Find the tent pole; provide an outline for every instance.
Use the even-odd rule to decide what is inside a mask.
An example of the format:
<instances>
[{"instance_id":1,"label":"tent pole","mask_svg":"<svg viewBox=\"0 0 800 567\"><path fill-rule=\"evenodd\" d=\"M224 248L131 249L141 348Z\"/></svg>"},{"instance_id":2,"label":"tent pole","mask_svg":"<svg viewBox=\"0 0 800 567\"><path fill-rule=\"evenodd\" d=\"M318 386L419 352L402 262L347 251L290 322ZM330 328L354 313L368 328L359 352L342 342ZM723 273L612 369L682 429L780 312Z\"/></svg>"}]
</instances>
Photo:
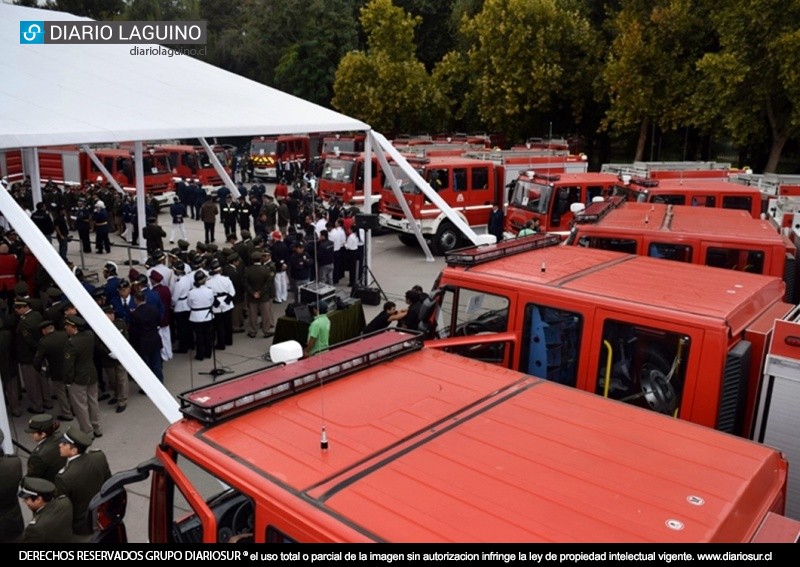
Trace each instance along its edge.
<instances>
[{"instance_id":1,"label":"tent pole","mask_svg":"<svg viewBox=\"0 0 800 567\"><path fill-rule=\"evenodd\" d=\"M142 141L134 141L135 165L136 191L137 220L138 239L140 251L140 260L143 264L146 260L146 249L142 248L143 242L143 228L146 223L146 210L145 212L146 198L144 186L143 149Z\"/></svg>"},{"instance_id":2,"label":"tent pole","mask_svg":"<svg viewBox=\"0 0 800 567\"><path fill-rule=\"evenodd\" d=\"M371 136L366 135L364 145L364 183L363 190L365 198L362 207L362 213L367 214L372 214L372 196L371 192L372 186L372 164L371 160L372 154ZM365 231L365 245L364 243L365 256L364 260L367 270L363 272L367 274L371 273L372 265L372 248L371 244L372 236L371 228Z\"/></svg>"},{"instance_id":3,"label":"tent pole","mask_svg":"<svg viewBox=\"0 0 800 567\"><path fill-rule=\"evenodd\" d=\"M380 133L373 132L376 143L408 175L410 179L447 218L475 245L495 243L496 239L491 235L477 235L473 229L443 200L407 161L391 143ZM379 151L378 158L383 154Z\"/></svg>"},{"instance_id":4,"label":"tent pole","mask_svg":"<svg viewBox=\"0 0 800 567\"><path fill-rule=\"evenodd\" d=\"M30 178L33 201L33 206L42 201L41 179L40 174L38 154L38 150L35 146L30 148L23 148L25 167L26 172Z\"/></svg>"},{"instance_id":5,"label":"tent pole","mask_svg":"<svg viewBox=\"0 0 800 567\"><path fill-rule=\"evenodd\" d=\"M234 198L238 199L240 195L237 187L230 177L225 169L222 165L205 138L198 138L201 144L204 148L213 166L226 186L231 192Z\"/></svg>"},{"instance_id":6,"label":"tent pole","mask_svg":"<svg viewBox=\"0 0 800 567\"><path fill-rule=\"evenodd\" d=\"M414 220L413 216L400 188L399 184L390 167L383 151L378 151L376 156L383 170L396 198L406 217L412 230L416 237L426 257L426 261L430 262L434 262L435 260L426 241L422 235L418 223ZM367 136L373 136L373 132L369 131ZM380 144L377 138L379 150L381 150Z\"/></svg>"},{"instance_id":7,"label":"tent pole","mask_svg":"<svg viewBox=\"0 0 800 567\"><path fill-rule=\"evenodd\" d=\"M169 422L174 422L180 419L181 415L177 401L159 381L130 344L108 318L61 258L56 250L24 211L4 188L0 188L0 208L10 223L41 264L45 266L58 287L77 308L81 316L110 349Z\"/></svg>"}]
</instances>

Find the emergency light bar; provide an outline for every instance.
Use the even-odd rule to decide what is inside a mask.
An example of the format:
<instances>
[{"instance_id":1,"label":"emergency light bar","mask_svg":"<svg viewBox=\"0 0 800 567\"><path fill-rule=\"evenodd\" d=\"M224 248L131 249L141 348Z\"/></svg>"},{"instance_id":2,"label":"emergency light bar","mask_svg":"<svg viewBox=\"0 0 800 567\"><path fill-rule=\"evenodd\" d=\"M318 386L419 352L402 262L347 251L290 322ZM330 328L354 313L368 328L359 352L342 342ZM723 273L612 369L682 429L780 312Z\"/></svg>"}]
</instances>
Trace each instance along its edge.
<instances>
[{"instance_id":1,"label":"emergency light bar","mask_svg":"<svg viewBox=\"0 0 800 567\"><path fill-rule=\"evenodd\" d=\"M605 216L611 211L619 207L625 200L623 196L616 196L603 201L594 202L590 204L580 213L574 216L575 222L579 224L585 224L597 222Z\"/></svg>"},{"instance_id":2,"label":"emergency light bar","mask_svg":"<svg viewBox=\"0 0 800 567\"><path fill-rule=\"evenodd\" d=\"M473 266L504 257L515 255L520 253L543 248L560 244L560 237L556 234L544 234L527 236L506 240L496 244L464 248L445 253L445 260L448 266Z\"/></svg>"},{"instance_id":3,"label":"emergency light bar","mask_svg":"<svg viewBox=\"0 0 800 567\"><path fill-rule=\"evenodd\" d=\"M552 183L560 180L561 176L556 174L546 174L535 172L533 176L533 180L541 180Z\"/></svg>"},{"instance_id":4,"label":"emergency light bar","mask_svg":"<svg viewBox=\"0 0 800 567\"><path fill-rule=\"evenodd\" d=\"M659 181L654 179L650 179L639 177L631 177L629 183L643 187L656 187L659 185Z\"/></svg>"},{"instance_id":5,"label":"emergency light bar","mask_svg":"<svg viewBox=\"0 0 800 567\"><path fill-rule=\"evenodd\" d=\"M277 364L261 371L190 390L178 395L181 405L180 410L184 415L208 424L214 423L292 395L338 378L422 348L421 334L406 330L388 329L344 342L329 350L289 364Z\"/></svg>"}]
</instances>

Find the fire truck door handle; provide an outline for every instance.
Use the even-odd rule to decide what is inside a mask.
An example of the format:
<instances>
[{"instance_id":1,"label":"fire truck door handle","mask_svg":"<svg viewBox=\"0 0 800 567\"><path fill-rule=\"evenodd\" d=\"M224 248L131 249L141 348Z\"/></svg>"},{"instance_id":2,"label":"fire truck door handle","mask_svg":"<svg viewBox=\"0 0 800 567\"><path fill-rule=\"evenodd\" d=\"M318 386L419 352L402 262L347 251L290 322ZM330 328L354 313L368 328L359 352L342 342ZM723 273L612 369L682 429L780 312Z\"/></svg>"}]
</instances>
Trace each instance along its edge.
<instances>
[{"instance_id":1,"label":"fire truck door handle","mask_svg":"<svg viewBox=\"0 0 800 567\"><path fill-rule=\"evenodd\" d=\"M613 354L613 348L611 344L608 340L603 340L603 346L607 349L608 353L606 361L605 375L604 382L604 397L608 398L609 394L610 384L611 380L610 379L612 364Z\"/></svg>"}]
</instances>

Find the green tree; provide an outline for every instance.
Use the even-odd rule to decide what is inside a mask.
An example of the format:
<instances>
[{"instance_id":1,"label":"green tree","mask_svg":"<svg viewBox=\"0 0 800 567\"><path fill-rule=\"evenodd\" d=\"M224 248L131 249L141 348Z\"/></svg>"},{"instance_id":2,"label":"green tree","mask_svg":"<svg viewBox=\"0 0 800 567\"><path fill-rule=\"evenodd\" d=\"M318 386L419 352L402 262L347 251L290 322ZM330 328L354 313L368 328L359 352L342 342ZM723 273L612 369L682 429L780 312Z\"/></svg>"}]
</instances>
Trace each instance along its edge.
<instances>
[{"instance_id":1,"label":"green tree","mask_svg":"<svg viewBox=\"0 0 800 567\"><path fill-rule=\"evenodd\" d=\"M541 133L548 122L555 123L556 128L567 128L581 121L587 106L591 103L602 45L598 32L594 30L584 12L584 4L576 0L486 0L481 11L472 18L464 18L460 29L468 45L465 64L453 55L443 59L442 69L435 70L434 75L453 77L453 71L465 67L468 87L458 113L460 117L474 113L488 128L503 131L509 139L521 139L533 133ZM447 96L455 97L459 93L450 91ZM458 81L450 80L449 85L458 85Z\"/></svg>"},{"instance_id":2,"label":"green tree","mask_svg":"<svg viewBox=\"0 0 800 567\"><path fill-rule=\"evenodd\" d=\"M797 26L800 21L800 3L774 0L729 0L723 8L711 11L710 21L719 38L719 49L710 50L697 63L702 79L694 98L696 112L695 119L698 126L710 130L720 129L738 145L754 147L769 145L770 149L764 172L775 172L786 142L800 133L800 33Z\"/></svg>"},{"instance_id":3,"label":"green tree","mask_svg":"<svg viewBox=\"0 0 800 567\"><path fill-rule=\"evenodd\" d=\"M446 119L447 107L439 89L415 54L414 30L421 18L412 16L392 4L391 0L371 0L360 12L360 21L367 38L367 51L348 52L340 62L335 75L333 106L340 111L358 118L370 124L375 129L390 132L402 132L438 130Z\"/></svg>"},{"instance_id":4,"label":"green tree","mask_svg":"<svg viewBox=\"0 0 800 567\"><path fill-rule=\"evenodd\" d=\"M320 105L329 105L333 94L333 82L337 64L345 54L357 47L357 33L354 3L350 0L313 0L303 6L306 8L302 24L297 32L298 37L284 49L275 69L275 87Z\"/></svg>"},{"instance_id":5,"label":"green tree","mask_svg":"<svg viewBox=\"0 0 800 567\"><path fill-rule=\"evenodd\" d=\"M692 111L690 101L698 81L696 62L709 42L705 14L698 4L690 0L624 0L620 9L609 23L615 35L604 67L602 91L609 97L609 106L603 125L616 134L639 133L634 159L642 159L651 126L664 130L674 130L689 123Z\"/></svg>"}]
</instances>

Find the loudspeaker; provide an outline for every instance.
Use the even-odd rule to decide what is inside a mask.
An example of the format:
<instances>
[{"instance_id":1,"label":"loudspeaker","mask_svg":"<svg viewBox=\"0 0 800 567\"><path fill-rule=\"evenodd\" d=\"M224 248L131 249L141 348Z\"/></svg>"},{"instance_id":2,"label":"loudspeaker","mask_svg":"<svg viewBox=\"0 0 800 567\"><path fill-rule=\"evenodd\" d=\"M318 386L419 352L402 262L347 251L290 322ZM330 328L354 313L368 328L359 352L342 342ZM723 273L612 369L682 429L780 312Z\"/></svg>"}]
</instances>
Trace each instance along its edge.
<instances>
[{"instance_id":1,"label":"loudspeaker","mask_svg":"<svg viewBox=\"0 0 800 567\"><path fill-rule=\"evenodd\" d=\"M355 226L357 229L372 230L376 230L379 228L378 215L374 214L357 213L355 216Z\"/></svg>"},{"instance_id":2,"label":"loudspeaker","mask_svg":"<svg viewBox=\"0 0 800 567\"><path fill-rule=\"evenodd\" d=\"M357 286L352 289L351 296L359 298L363 304L375 306L380 305L381 301L381 294L379 288L372 288Z\"/></svg>"}]
</instances>

